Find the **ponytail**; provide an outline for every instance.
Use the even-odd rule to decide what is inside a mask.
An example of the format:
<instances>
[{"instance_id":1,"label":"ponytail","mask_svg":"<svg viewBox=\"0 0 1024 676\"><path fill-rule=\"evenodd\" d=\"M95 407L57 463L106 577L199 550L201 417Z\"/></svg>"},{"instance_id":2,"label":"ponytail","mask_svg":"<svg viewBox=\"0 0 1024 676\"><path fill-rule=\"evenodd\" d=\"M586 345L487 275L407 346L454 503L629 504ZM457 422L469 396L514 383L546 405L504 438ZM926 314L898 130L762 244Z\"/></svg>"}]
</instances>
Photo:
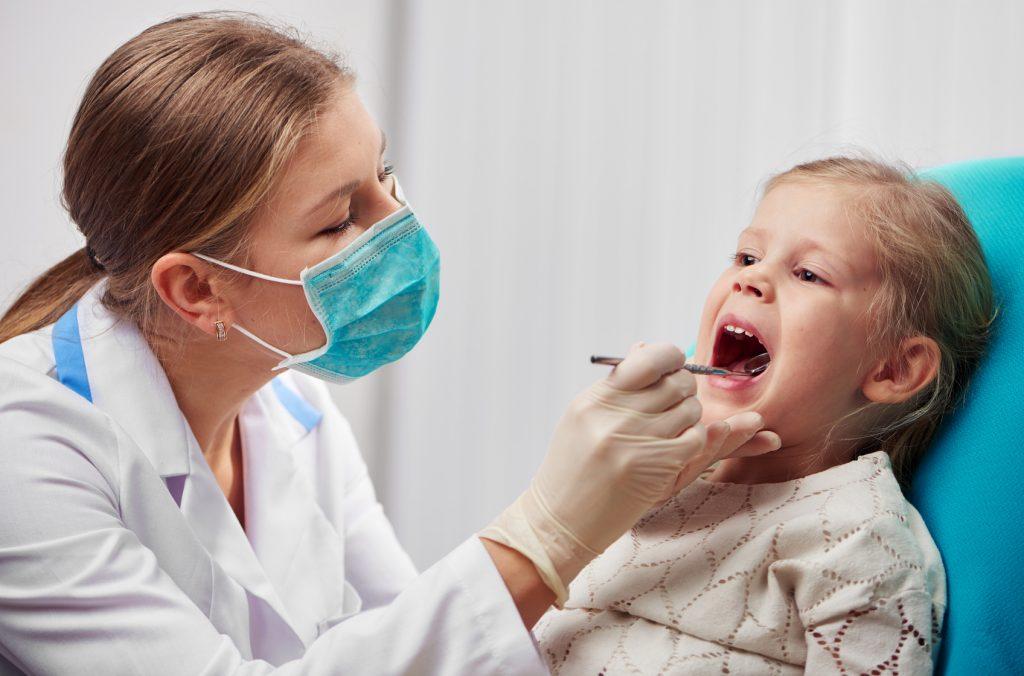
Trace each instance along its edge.
<instances>
[{"instance_id":1,"label":"ponytail","mask_svg":"<svg viewBox=\"0 0 1024 676\"><path fill-rule=\"evenodd\" d=\"M102 304L121 318L133 321L146 336L160 302L149 278L154 263L169 252L198 250L228 261L243 248L252 216L257 212L300 141L341 86L350 84L354 76L331 56L309 46L289 29L278 28L254 16L234 13L210 13L177 17L150 27L124 44L106 59L91 79L74 119L63 160L62 205L91 248L79 250L47 271L20 296L0 321L0 342L55 322L104 275L108 281Z\"/></svg>"},{"instance_id":2,"label":"ponytail","mask_svg":"<svg viewBox=\"0 0 1024 676\"><path fill-rule=\"evenodd\" d=\"M0 319L0 343L21 334L39 329L55 322L83 296L103 275L103 271L94 265L83 248L75 252L48 270L33 282Z\"/></svg>"}]
</instances>

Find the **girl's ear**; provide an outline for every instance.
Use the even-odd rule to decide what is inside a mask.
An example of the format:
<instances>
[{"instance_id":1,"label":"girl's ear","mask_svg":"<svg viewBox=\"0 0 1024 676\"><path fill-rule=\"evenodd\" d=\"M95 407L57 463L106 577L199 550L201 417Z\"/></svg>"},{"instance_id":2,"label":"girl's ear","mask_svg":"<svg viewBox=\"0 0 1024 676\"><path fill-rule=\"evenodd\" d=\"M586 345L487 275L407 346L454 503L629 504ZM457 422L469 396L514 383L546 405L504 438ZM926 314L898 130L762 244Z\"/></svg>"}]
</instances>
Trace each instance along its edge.
<instances>
[{"instance_id":1,"label":"girl's ear","mask_svg":"<svg viewBox=\"0 0 1024 676\"><path fill-rule=\"evenodd\" d=\"M931 383L937 374L941 358L941 353L937 344L933 339L923 336L915 336L904 340L892 354L878 363L867 376L862 386L862 393L872 402L889 404L902 403Z\"/></svg>"}]
</instances>

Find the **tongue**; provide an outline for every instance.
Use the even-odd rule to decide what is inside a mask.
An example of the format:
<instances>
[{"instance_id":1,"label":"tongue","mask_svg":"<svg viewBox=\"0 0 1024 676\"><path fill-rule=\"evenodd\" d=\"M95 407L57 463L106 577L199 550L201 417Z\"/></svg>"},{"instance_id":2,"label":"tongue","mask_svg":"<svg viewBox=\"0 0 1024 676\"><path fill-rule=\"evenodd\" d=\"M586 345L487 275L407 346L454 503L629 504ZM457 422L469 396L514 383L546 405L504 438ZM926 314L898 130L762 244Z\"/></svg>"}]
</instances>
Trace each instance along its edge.
<instances>
[{"instance_id":1,"label":"tongue","mask_svg":"<svg viewBox=\"0 0 1024 676\"><path fill-rule=\"evenodd\" d=\"M734 361L726 367L730 370L740 372L759 374L764 371L770 361L770 359L767 353L762 353L758 355L748 355Z\"/></svg>"},{"instance_id":2,"label":"tongue","mask_svg":"<svg viewBox=\"0 0 1024 676\"><path fill-rule=\"evenodd\" d=\"M730 364L726 366L729 370L736 371L742 371L742 366L746 363L747 359L746 357L739 359Z\"/></svg>"}]
</instances>

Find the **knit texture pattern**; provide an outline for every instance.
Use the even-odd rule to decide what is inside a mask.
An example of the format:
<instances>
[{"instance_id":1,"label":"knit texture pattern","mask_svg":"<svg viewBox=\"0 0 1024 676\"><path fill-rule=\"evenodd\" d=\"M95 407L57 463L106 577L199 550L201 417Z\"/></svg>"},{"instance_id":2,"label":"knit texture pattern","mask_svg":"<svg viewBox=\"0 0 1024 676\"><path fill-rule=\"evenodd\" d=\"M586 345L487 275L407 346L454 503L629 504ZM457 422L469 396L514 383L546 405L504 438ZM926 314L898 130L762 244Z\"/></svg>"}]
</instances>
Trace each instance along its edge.
<instances>
[{"instance_id":1,"label":"knit texture pattern","mask_svg":"<svg viewBox=\"0 0 1024 676\"><path fill-rule=\"evenodd\" d=\"M885 453L877 452L807 477L783 483L750 485L709 482L704 476L647 516L585 569L573 583L564 610L550 610L534 629L543 655L553 674L799 674L931 674L945 606L945 577L939 554L917 511L904 499Z\"/></svg>"}]
</instances>

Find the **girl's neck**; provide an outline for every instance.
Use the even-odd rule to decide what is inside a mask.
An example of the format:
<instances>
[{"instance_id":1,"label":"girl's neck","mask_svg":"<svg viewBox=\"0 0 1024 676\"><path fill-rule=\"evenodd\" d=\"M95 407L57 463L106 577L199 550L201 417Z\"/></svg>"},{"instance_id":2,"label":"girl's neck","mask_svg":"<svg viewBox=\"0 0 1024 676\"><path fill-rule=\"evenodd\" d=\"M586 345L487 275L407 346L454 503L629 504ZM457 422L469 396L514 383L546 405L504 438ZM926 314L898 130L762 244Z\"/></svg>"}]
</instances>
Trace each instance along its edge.
<instances>
[{"instance_id":1,"label":"girl's neck","mask_svg":"<svg viewBox=\"0 0 1024 676\"><path fill-rule=\"evenodd\" d=\"M745 484L782 483L814 474L849 461L854 457L854 448L831 446L827 447L817 444L797 444L790 446L784 445L779 450L753 457L724 459L717 464L708 479L714 482Z\"/></svg>"}]
</instances>

